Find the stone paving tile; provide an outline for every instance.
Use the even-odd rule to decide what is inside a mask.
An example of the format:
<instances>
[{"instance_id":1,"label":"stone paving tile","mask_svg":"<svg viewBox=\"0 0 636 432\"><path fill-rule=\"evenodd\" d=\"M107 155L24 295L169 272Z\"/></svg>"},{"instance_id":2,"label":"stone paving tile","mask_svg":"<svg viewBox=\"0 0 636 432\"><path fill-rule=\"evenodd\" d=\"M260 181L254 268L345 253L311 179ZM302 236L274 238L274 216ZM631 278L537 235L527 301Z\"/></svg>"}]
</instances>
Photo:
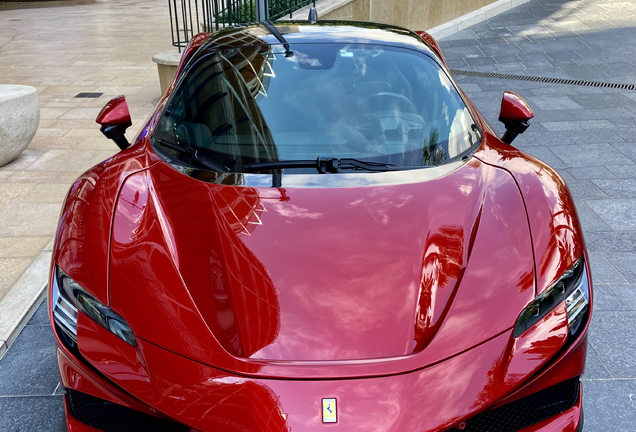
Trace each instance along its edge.
<instances>
[{"instance_id":1,"label":"stone paving tile","mask_svg":"<svg viewBox=\"0 0 636 432\"><path fill-rule=\"evenodd\" d=\"M0 237L0 258L17 257L34 257L39 254L50 239L49 235L41 237L21 237L19 241L12 237Z\"/></svg>"},{"instance_id":2,"label":"stone paving tile","mask_svg":"<svg viewBox=\"0 0 636 432\"><path fill-rule=\"evenodd\" d=\"M636 232L634 231L618 230L613 232L609 226L607 230L590 230L584 229L585 233L586 247L591 251L614 252L631 252L636 251ZM621 273L623 273L623 269L621 267Z\"/></svg>"},{"instance_id":3,"label":"stone paving tile","mask_svg":"<svg viewBox=\"0 0 636 432\"><path fill-rule=\"evenodd\" d=\"M583 229L586 234L586 241L587 239L587 233L594 232L601 232L605 233L611 231L611 227L592 210L590 208L584 200L578 200L578 202L575 201L578 215Z\"/></svg>"},{"instance_id":4,"label":"stone paving tile","mask_svg":"<svg viewBox=\"0 0 636 432\"><path fill-rule=\"evenodd\" d=\"M585 372L583 376L584 379L612 379L611 375L603 363L598 355L590 345L588 348L586 359L586 365Z\"/></svg>"},{"instance_id":5,"label":"stone paving tile","mask_svg":"<svg viewBox=\"0 0 636 432\"><path fill-rule=\"evenodd\" d=\"M533 130L534 124L535 123L531 123L531 127L520 137L524 137L527 140L534 145L544 145L550 147L560 145L574 144L574 141L568 136L564 133L560 132L537 132Z\"/></svg>"},{"instance_id":6,"label":"stone paving tile","mask_svg":"<svg viewBox=\"0 0 636 432\"><path fill-rule=\"evenodd\" d=\"M614 179L618 176L604 166L596 166L592 167L572 168L566 170L573 178L581 180L590 179Z\"/></svg>"},{"instance_id":7,"label":"stone paving tile","mask_svg":"<svg viewBox=\"0 0 636 432\"><path fill-rule=\"evenodd\" d=\"M604 128L605 129L593 130L568 130L563 132L577 144L582 144L615 143L622 143L625 141L616 134L614 129L610 129ZM630 161L624 158L621 164L629 163Z\"/></svg>"},{"instance_id":8,"label":"stone paving tile","mask_svg":"<svg viewBox=\"0 0 636 432\"><path fill-rule=\"evenodd\" d=\"M20 237L43 236L51 235L57 225L59 214L61 207L61 203L7 203L0 211L0 237Z\"/></svg>"},{"instance_id":9,"label":"stone paving tile","mask_svg":"<svg viewBox=\"0 0 636 432\"><path fill-rule=\"evenodd\" d=\"M609 225L615 230L636 230L636 219L634 215L636 211L636 200L630 199L605 199L603 200L589 200L587 203L593 211L594 211Z\"/></svg>"},{"instance_id":10,"label":"stone paving tile","mask_svg":"<svg viewBox=\"0 0 636 432\"><path fill-rule=\"evenodd\" d=\"M562 110L579 109L583 108L570 97L564 96L562 97L535 97L529 98L529 103L538 107L543 110Z\"/></svg>"},{"instance_id":11,"label":"stone paving tile","mask_svg":"<svg viewBox=\"0 0 636 432\"><path fill-rule=\"evenodd\" d=\"M609 196L591 180L578 180L572 179L571 175L566 170L564 173L571 177L567 179L562 173L562 177L566 180L573 197L576 199L599 199L606 198Z\"/></svg>"},{"instance_id":12,"label":"stone paving tile","mask_svg":"<svg viewBox=\"0 0 636 432\"><path fill-rule=\"evenodd\" d=\"M636 311L599 311L594 312L591 326L590 327L590 341L595 350L614 378L636 378L636 356L633 355L636 349L636 339L632 336L636 328L634 324L636 320Z\"/></svg>"},{"instance_id":13,"label":"stone paving tile","mask_svg":"<svg viewBox=\"0 0 636 432\"><path fill-rule=\"evenodd\" d=\"M584 432L632 431L636 422L636 388L636 380L594 380L583 382L585 422Z\"/></svg>"},{"instance_id":14,"label":"stone paving tile","mask_svg":"<svg viewBox=\"0 0 636 432\"><path fill-rule=\"evenodd\" d=\"M59 382L59 374L57 370L54 338L49 324L42 325L29 325L24 328L15 342L6 353L0 362L0 395L6 396L41 395L52 395Z\"/></svg>"},{"instance_id":15,"label":"stone paving tile","mask_svg":"<svg viewBox=\"0 0 636 432\"><path fill-rule=\"evenodd\" d=\"M608 195L611 197L622 198L632 198L636 197L636 178L614 179L603 178L593 180L594 183Z\"/></svg>"},{"instance_id":16,"label":"stone paving tile","mask_svg":"<svg viewBox=\"0 0 636 432\"><path fill-rule=\"evenodd\" d=\"M59 432L64 431L64 409L61 395L46 395L48 396L0 398L0 430L10 432L32 431L45 432Z\"/></svg>"},{"instance_id":17,"label":"stone paving tile","mask_svg":"<svg viewBox=\"0 0 636 432\"><path fill-rule=\"evenodd\" d=\"M596 283L594 286L594 314L598 311L616 311L633 310L616 292L611 285L607 285Z\"/></svg>"},{"instance_id":18,"label":"stone paving tile","mask_svg":"<svg viewBox=\"0 0 636 432\"><path fill-rule=\"evenodd\" d=\"M597 95L572 95L571 97L576 103L585 108L590 108L594 109L599 108L610 108L619 107L634 106L636 102L625 95L619 94L601 94Z\"/></svg>"},{"instance_id":19,"label":"stone paving tile","mask_svg":"<svg viewBox=\"0 0 636 432\"><path fill-rule=\"evenodd\" d=\"M613 143L612 146L632 161L636 161L636 142L630 142L626 143Z\"/></svg>"},{"instance_id":20,"label":"stone paving tile","mask_svg":"<svg viewBox=\"0 0 636 432\"><path fill-rule=\"evenodd\" d=\"M557 169L570 167L565 163L554 153L554 149L547 146L531 146L523 150L527 153L548 164L553 168Z\"/></svg>"},{"instance_id":21,"label":"stone paving tile","mask_svg":"<svg viewBox=\"0 0 636 432\"><path fill-rule=\"evenodd\" d=\"M614 291L628 307L632 310L636 310L636 284L621 284L619 285L611 285Z\"/></svg>"},{"instance_id":22,"label":"stone paving tile","mask_svg":"<svg viewBox=\"0 0 636 432\"><path fill-rule=\"evenodd\" d=\"M604 255L598 252L589 252L590 266L592 270L594 284L627 284L628 282L621 274L614 265L611 264Z\"/></svg>"},{"instance_id":23,"label":"stone paving tile","mask_svg":"<svg viewBox=\"0 0 636 432\"><path fill-rule=\"evenodd\" d=\"M636 283L636 252L614 251L606 251L602 253L614 267L620 270L621 274L631 283Z\"/></svg>"},{"instance_id":24,"label":"stone paving tile","mask_svg":"<svg viewBox=\"0 0 636 432\"><path fill-rule=\"evenodd\" d=\"M609 170L619 178L631 178L636 177L636 165L611 165L607 166L608 171Z\"/></svg>"}]
</instances>

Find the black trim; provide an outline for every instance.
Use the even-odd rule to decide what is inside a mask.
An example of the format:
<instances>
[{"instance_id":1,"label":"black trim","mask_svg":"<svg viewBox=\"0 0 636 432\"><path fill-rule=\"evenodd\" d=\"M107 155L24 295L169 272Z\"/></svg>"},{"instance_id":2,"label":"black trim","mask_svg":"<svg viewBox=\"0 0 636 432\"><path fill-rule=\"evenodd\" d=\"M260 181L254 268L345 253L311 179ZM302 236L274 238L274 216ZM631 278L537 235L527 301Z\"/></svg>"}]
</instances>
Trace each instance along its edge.
<instances>
[{"instance_id":1,"label":"black trim","mask_svg":"<svg viewBox=\"0 0 636 432\"><path fill-rule=\"evenodd\" d=\"M78 421L101 431L106 432L190 432L190 427L151 415L129 408L71 389L66 389L65 397L70 415Z\"/></svg>"},{"instance_id":2,"label":"black trim","mask_svg":"<svg viewBox=\"0 0 636 432\"><path fill-rule=\"evenodd\" d=\"M448 431L481 432L513 432L518 431L551 418L570 409L578 402L580 395L580 386L579 377L577 377L560 383L495 409L483 412L467 420L457 427Z\"/></svg>"}]
</instances>

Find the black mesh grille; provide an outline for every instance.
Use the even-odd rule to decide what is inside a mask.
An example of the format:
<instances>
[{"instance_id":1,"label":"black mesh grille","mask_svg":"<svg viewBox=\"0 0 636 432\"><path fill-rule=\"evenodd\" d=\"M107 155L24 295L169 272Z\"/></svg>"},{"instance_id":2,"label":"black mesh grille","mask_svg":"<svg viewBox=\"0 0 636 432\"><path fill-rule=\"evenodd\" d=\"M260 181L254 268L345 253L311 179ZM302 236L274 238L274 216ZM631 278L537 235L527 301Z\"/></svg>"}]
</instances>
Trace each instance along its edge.
<instances>
[{"instance_id":1,"label":"black mesh grille","mask_svg":"<svg viewBox=\"0 0 636 432\"><path fill-rule=\"evenodd\" d=\"M578 400L579 392L579 377L566 381L495 409L481 413L466 421L463 432L514 432L548 419L573 407ZM460 429L455 428L450 431L459 431Z\"/></svg>"},{"instance_id":2,"label":"black mesh grille","mask_svg":"<svg viewBox=\"0 0 636 432\"><path fill-rule=\"evenodd\" d=\"M106 432L189 432L191 428L150 415L70 389L66 389L66 395L69 411L73 418L96 429Z\"/></svg>"}]
</instances>

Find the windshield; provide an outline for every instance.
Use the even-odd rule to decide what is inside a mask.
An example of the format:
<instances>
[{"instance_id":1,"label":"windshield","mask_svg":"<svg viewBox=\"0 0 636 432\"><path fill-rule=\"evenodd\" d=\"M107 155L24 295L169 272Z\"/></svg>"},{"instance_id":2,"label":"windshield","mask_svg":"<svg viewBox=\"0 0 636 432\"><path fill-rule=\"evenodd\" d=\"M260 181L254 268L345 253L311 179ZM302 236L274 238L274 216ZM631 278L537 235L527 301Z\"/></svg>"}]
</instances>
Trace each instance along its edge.
<instances>
[{"instance_id":1,"label":"windshield","mask_svg":"<svg viewBox=\"0 0 636 432\"><path fill-rule=\"evenodd\" d=\"M480 140L480 132L461 98L441 68L427 56L412 50L376 45L298 44L285 47L276 45L250 46L198 53L174 92L156 128L153 141L169 159L190 163L204 159L221 165L231 172L281 172L267 167L255 171L249 167L271 165L291 173L316 173L314 168L272 163L279 161L309 161L321 158L354 159L358 161L387 164L393 167L417 168L442 164L466 152Z\"/></svg>"}]
</instances>

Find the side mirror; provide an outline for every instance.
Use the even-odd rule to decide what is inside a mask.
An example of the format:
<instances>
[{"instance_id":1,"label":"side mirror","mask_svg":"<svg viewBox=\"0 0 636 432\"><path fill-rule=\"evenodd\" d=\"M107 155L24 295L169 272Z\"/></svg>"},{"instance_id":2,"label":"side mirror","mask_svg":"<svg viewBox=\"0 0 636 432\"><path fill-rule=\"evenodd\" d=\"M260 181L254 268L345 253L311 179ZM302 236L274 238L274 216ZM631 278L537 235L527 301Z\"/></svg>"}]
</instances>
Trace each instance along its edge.
<instances>
[{"instance_id":1,"label":"side mirror","mask_svg":"<svg viewBox=\"0 0 636 432\"><path fill-rule=\"evenodd\" d=\"M96 122L101 125L101 132L108 138L113 140L117 145L122 150L131 146L125 136L126 129L132 125L130 113L124 96L122 95L112 99L105 105L96 118Z\"/></svg>"},{"instance_id":2,"label":"side mirror","mask_svg":"<svg viewBox=\"0 0 636 432\"><path fill-rule=\"evenodd\" d=\"M511 144L514 139L520 134L524 132L529 126L529 120L534 117L534 113L525 101L519 95L505 90L503 97L499 119L505 126L506 130L501 140L506 143Z\"/></svg>"}]
</instances>

